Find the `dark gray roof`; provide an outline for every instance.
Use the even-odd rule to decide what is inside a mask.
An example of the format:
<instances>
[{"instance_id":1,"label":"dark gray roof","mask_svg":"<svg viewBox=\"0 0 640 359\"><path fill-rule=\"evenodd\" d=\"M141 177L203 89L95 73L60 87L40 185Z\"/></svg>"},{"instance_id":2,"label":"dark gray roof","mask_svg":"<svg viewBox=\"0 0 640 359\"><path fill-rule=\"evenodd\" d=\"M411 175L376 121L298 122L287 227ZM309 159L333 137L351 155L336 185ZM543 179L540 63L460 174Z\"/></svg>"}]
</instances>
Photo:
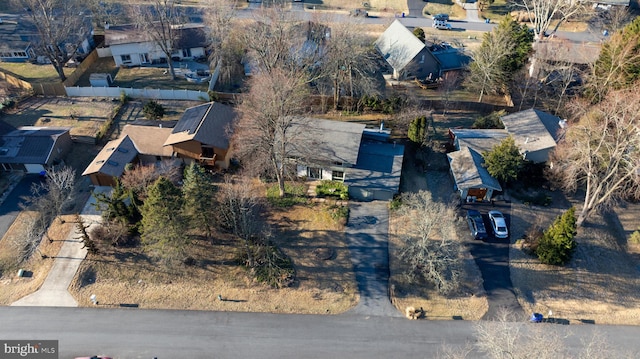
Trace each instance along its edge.
<instances>
[{"instance_id":1,"label":"dark gray roof","mask_svg":"<svg viewBox=\"0 0 640 359\"><path fill-rule=\"evenodd\" d=\"M312 152L310 153L299 153L300 156L306 157L306 160L324 162L341 162L347 164L356 164L362 136L365 125L363 124L312 118L305 118L296 123L292 129L292 136L295 138L293 142L301 142L305 144L305 152Z\"/></svg>"},{"instance_id":2,"label":"dark gray roof","mask_svg":"<svg viewBox=\"0 0 640 359\"><path fill-rule=\"evenodd\" d=\"M0 51L16 50L17 51L25 51L37 37L37 31L35 27L28 19L12 14L0 14L0 19L2 19L2 23L0 23Z\"/></svg>"},{"instance_id":3,"label":"dark gray roof","mask_svg":"<svg viewBox=\"0 0 640 359\"><path fill-rule=\"evenodd\" d=\"M105 29L105 45L107 46L123 44L127 44L148 42L152 41L143 27L136 24L127 24L125 25L112 25ZM176 48L181 49L201 47L207 46L207 39L204 26L197 24L179 25L174 29L177 36Z\"/></svg>"},{"instance_id":4,"label":"dark gray roof","mask_svg":"<svg viewBox=\"0 0 640 359\"><path fill-rule=\"evenodd\" d=\"M4 163L25 164L47 164L53 147L58 138L65 133L69 132L69 128L54 128L22 127L6 134L0 137L0 162Z\"/></svg>"},{"instance_id":5,"label":"dark gray roof","mask_svg":"<svg viewBox=\"0 0 640 359\"><path fill-rule=\"evenodd\" d=\"M165 143L165 146L191 140L197 141L203 144L225 149L229 147L229 141L234 120L237 116L232 107L214 102L209 103L189 108L185 111L181 118L173 129L171 134Z\"/></svg>"},{"instance_id":6,"label":"dark gray roof","mask_svg":"<svg viewBox=\"0 0 640 359\"><path fill-rule=\"evenodd\" d=\"M399 189L404 150L404 146L395 144L366 139L361 140L357 162L355 168L349 171L345 181L350 186L354 186L372 189L381 189L390 191L397 193Z\"/></svg>"},{"instance_id":7,"label":"dark gray roof","mask_svg":"<svg viewBox=\"0 0 640 359\"><path fill-rule=\"evenodd\" d=\"M445 50L432 52L435 58L437 59L441 66L441 71L448 71L461 69L467 66L470 60L468 56L461 52L457 49L453 48L449 48Z\"/></svg>"}]
</instances>

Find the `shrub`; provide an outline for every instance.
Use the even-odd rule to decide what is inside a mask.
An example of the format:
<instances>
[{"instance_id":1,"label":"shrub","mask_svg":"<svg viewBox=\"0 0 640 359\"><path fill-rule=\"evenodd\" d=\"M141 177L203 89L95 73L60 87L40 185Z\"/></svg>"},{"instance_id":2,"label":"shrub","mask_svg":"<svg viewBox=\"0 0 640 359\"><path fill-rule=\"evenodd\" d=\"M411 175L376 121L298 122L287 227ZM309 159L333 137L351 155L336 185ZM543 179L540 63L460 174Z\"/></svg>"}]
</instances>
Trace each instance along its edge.
<instances>
[{"instance_id":1,"label":"shrub","mask_svg":"<svg viewBox=\"0 0 640 359\"><path fill-rule=\"evenodd\" d=\"M346 200L348 199L348 188L343 182L337 181L333 181L323 180L316 188L316 195L319 197L338 197L339 199Z\"/></svg>"},{"instance_id":2,"label":"shrub","mask_svg":"<svg viewBox=\"0 0 640 359\"><path fill-rule=\"evenodd\" d=\"M425 143L426 134L427 120L425 116L414 118L414 120L410 123L408 131L408 138L413 142L421 146Z\"/></svg>"},{"instance_id":3,"label":"shrub","mask_svg":"<svg viewBox=\"0 0 640 359\"><path fill-rule=\"evenodd\" d=\"M506 111L502 110L501 111L493 112L489 115L477 118L473 124L471 128L480 129L504 129L504 125L500 119L502 116L506 115Z\"/></svg>"},{"instance_id":4,"label":"shrub","mask_svg":"<svg viewBox=\"0 0 640 359\"><path fill-rule=\"evenodd\" d=\"M267 284L272 287L277 288L281 288L290 286L293 283L294 271L292 262L277 246L270 244L259 247L257 258L258 264L254 269L255 277L257 281Z\"/></svg>"},{"instance_id":5,"label":"shrub","mask_svg":"<svg viewBox=\"0 0 640 359\"><path fill-rule=\"evenodd\" d=\"M119 100L122 105L123 103L123 105L129 102L131 98L130 97L125 91L121 91L120 94Z\"/></svg>"},{"instance_id":6,"label":"shrub","mask_svg":"<svg viewBox=\"0 0 640 359\"><path fill-rule=\"evenodd\" d=\"M148 102L143 106L143 113L147 119L152 120L156 120L162 118L164 115L165 111L163 106L155 101L152 100Z\"/></svg>"},{"instance_id":7,"label":"shrub","mask_svg":"<svg viewBox=\"0 0 640 359\"><path fill-rule=\"evenodd\" d=\"M346 206L331 206L329 209L332 218L337 221L342 221L346 224L347 219L348 221L349 212L349 208Z\"/></svg>"},{"instance_id":8,"label":"shrub","mask_svg":"<svg viewBox=\"0 0 640 359\"><path fill-rule=\"evenodd\" d=\"M577 245L574 238L576 234L576 225L575 208L572 207L554 221L554 222L544 233L538 244L536 251L538 257L542 263L554 265L563 265L569 262Z\"/></svg>"},{"instance_id":9,"label":"shrub","mask_svg":"<svg viewBox=\"0 0 640 359\"><path fill-rule=\"evenodd\" d=\"M394 211L399 209L402 205L402 196L400 195L395 195L391 202L390 203L390 210Z\"/></svg>"},{"instance_id":10,"label":"shrub","mask_svg":"<svg viewBox=\"0 0 640 359\"><path fill-rule=\"evenodd\" d=\"M634 244L640 244L640 229L635 231L631 234L631 235L629 239L629 243Z\"/></svg>"}]
</instances>

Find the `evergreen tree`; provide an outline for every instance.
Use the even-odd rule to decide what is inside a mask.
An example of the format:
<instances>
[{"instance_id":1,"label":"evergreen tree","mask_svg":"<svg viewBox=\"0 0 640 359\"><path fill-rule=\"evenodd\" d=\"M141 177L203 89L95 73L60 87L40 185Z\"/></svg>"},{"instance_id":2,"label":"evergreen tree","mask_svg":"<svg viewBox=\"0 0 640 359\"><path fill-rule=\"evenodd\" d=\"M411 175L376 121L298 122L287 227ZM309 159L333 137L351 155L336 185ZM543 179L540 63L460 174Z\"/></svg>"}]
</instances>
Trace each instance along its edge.
<instances>
[{"instance_id":1,"label":"evergreen tree","mask_svg":"<svg viewBox=\"0 0 640 359\"><path fill-rule=\"evenodd\" d=\"M426 135L427 120L425 116L423 116L414 119L409 125L408 134L409 139L413 142L421 146L424 144Z\"/></svg>"},{"instance_id":2,"label":"evergreen tree","mask_svg":"<svg viewBox=\"0 0 640 359\"><path fill-rule=\"evenodd\" d=\"M184 214L189 220L193 228L204 230L206 237L210 240L213 227L212 218L215 218L214 213L214 205L213 205L215 190L211 177L205 168L195 163L186 167L184 173L184 180L182 189L184 200Z\"/></svg>"},{"instance_id":3,"label":"evergreen tree","mask_svg":"<svg viewBox=\"0 0 640 359\"><path fill-rule=\"evenodd\" d=\"M487 169L490 175L505 183L509 182L516 179L524 165L524 160L519 149L515 143L515 140L510 136L502 141L499 145L494 146L491 151L488 151L482 154L484 161L484 165Z\"/></svg>"},{"instance_id":4,"label":"evergreen tree","mask_svg":"<svg viewBox=\"0 0 640 359\"><path fill-rule=\"evenodd\" d=\"M536 250L536 254L542 263L554 265L563 265L570 261L577 244L574 238L576 234L576 225L575 208L572 207L562 215L556 218L554 222L544 233Z\"/></svg>"},{"instance_id":5,"label":"evergreen tree","mask_svg":"<svg viewBox=\"0 0 640 359\"><path fill-rule=\"evenodd\" d=\"M514 45L511 55L501 59L500 66L504 72L508 74L510 77L525 65L529 56L532 52L533 33L528 28L525 24L519 24L510 16L505 16L499 23L496 31L501 31L507 33L510 40Z\"/></svg>"},{"instance_id":6,"label":"evergreen tree","mask_svg":"<svg viewBox=\"0 0 640 359\"><path fill-rule=\"evenodd\" d=\"M424 30L420 27L416 27L413 32L413 33L423 44L425 41L425 34Z\"/></svg>"},{"instance_id":7,"label":"evergreen tree","mask_svg":"<svg viewBox=\"0 0 640 359\"><path fill-rule=\"evenodd\" d=\"M183 247L187 244L188 238L185 233L187 228L184 219L181 214L183 201L180 189L167 179L161 176L151 185L147 191L147 197L142 207L142 237L141 237L143 245L153 254L165 260L170 261L176 259L182 252Z\"/></svg>"}]
</instances>

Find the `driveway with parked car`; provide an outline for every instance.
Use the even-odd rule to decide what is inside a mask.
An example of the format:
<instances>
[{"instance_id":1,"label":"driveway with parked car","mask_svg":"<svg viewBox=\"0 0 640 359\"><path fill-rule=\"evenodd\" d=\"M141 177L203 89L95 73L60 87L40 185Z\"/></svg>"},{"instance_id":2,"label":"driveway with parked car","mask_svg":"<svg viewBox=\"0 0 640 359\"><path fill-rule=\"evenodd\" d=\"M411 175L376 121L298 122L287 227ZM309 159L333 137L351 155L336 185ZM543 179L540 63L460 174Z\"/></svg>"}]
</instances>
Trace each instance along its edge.
<instances>
[{"instance_id":1,"label":"driveway with parked car","mask_svg":"<svg viewBox=\"0 0 640 359\"><path fill-rule=\"evenodd\" d=\"M498 201L490 203L469 203L462 206L469 228L468 241L470 250L481 272L488 301L489 308L483 319L489 319L496 318L501 308L505 308L518 316L524 316L524 312L518 302L511 282L509 264L509 249L510 243L508 236L509 216L511 204L505 201ZM483 235L481 225L485 229ZM490 212L493 222L489 216ZM492 223L496 223L495 228Z\"/></svg>"}]
</instances>

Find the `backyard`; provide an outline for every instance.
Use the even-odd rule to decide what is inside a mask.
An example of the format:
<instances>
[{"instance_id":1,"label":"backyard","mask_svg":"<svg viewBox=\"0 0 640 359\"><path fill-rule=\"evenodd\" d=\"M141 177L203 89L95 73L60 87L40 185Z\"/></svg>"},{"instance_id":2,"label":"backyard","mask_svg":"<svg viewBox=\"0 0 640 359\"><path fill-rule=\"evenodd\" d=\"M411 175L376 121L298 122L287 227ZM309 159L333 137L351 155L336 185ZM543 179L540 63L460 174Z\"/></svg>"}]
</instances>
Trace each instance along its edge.
<instances>
[{"instance_id":1,"label":"backyard","mask_svg":"<svg viewBox=\"0 0 640 359\"><path fill-rule=\"evenodd\" d=\"M60 79L54 67L49 64L34 64L27 62L20 63L4 62L0 62L0 70L5 70L16 75L20 78L31 83L45 83L54 82L59 83ZM64 70L65 75L68 76L76 70L74 69L65 67Z\"/></svg>"},{"instance_id":2,"label":"backyard","mask_svg":"<svg viewBox=\"0 0 640 359\"><path fill-rule=\"evenodd\" d=\"M71 127L71 136L79 136L94 137L101 126L107 120L118 104L110 99L49 97L32 97L22 102L3 117L4 121L15 127L24 126L65 127Z\"/></svg>"}]
</instances>

